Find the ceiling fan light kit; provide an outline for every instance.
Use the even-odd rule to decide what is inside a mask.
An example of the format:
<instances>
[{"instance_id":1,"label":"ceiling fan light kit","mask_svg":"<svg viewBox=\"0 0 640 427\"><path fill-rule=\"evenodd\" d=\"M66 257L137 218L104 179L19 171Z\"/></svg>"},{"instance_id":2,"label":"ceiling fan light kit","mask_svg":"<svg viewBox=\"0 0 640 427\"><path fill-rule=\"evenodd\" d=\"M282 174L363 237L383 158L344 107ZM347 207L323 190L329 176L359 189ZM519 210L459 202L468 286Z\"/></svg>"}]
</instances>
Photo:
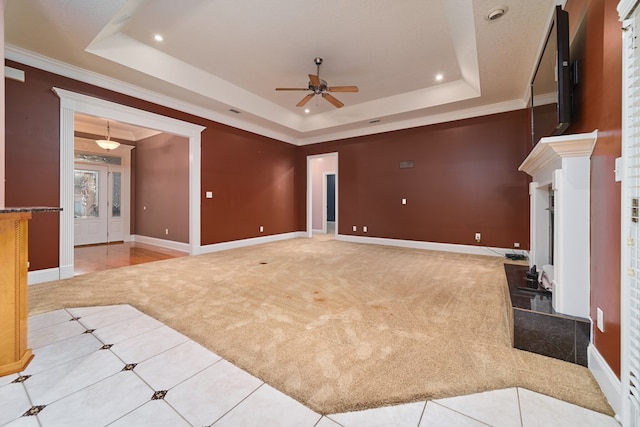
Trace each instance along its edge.
<instances>
[{"instance_id":1,"label":"ceiling fan light kit","mask_svg":"<svg viewBox=\"0 0 640 427\"><path fill-rule=\"evenodd\" d=\"M329 93L332 92L358 92L359 90L357 86L329 86L325 80L320 79L320 66L324 60L319 57L313 59L317 67L317 75L308 74L309 82L307 88L276 88L275 91L311 91L311 93L306 96L295 105L298 107L302 107L312 98L316 95L320 95L331 104L337 108L342 108L344 104Z\"/></svg>"}]
</instances>

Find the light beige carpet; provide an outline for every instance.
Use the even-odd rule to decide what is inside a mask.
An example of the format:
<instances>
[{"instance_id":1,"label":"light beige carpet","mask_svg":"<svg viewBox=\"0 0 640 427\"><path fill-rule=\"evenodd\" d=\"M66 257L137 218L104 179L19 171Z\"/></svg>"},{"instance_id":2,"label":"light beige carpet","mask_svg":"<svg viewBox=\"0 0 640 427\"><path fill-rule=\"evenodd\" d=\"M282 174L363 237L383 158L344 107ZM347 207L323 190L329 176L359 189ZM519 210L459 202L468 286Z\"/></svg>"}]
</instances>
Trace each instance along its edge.
<instances>
[{"instance_id":1,"label":"light beige carpet","mask_svg":"<svg viewBox=\"0 0 640 427\"><path fill-rule=\"evenodd\" d=\"M347 243L315 238L292 240L198 256L174 259L84 275L63 281L29 286L30 315L61 308L128 303L172 327L257 377L323 414L520 386L605 413L612 413L590 372L584 367L511 348L506 285L502 258Z\"/></svg>"}]
</instances>

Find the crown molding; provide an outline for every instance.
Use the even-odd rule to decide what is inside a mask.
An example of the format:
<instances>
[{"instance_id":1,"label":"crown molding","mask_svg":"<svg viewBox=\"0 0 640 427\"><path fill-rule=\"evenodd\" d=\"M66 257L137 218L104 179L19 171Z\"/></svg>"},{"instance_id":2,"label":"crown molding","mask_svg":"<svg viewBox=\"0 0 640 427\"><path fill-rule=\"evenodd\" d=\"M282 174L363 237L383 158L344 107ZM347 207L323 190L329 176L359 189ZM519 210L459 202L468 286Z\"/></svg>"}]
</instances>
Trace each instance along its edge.
<instances>
[{"instance_id":1,"label":"crown molding","mask_svg":"<svg viewBox=\"0 0 640 427\"><path fill-rule=\"evenodd\" d=\"M514 100L471 108L445 113L430 115L426 115L423 117L378 124L352 130L340 131L325 135L300 139L299 145L305 145L324 142L394 131L442 123L507 112L522 109L527 107L526 101L521 100Z\"/></svg>"},{"instance_id":2,"label":"crown molding","mask_svg":"<svg viewBox=\"0 0 640 427\"><path fill-rule=\"evenodd\" d=\"M527 102L521 99L497 103L439 114L428 115L418 118L391 121L387 123L382 123L372 126L367 122L357 129L340 130L307 137L302 134L298 137L282 132L278 132L263 126L233 117L226 116L215 111L208 109L148 90L90 71L8 44L5 47L5 57L10 60L75 80L136 98L219 123L294 145L299 146L325 142L435 124L516 110L526 108Z\"/></svg>"},{"instance_id":3,"label":"crown molding","mask_svg":"<svg viewBox=\"0 0 640 427\"><path fill-rule=\"evenodd\" d=\"M201 107L130 84L47 57L6 43L5 48L5 57L10 60L75 80L136 98L223 124L292 144L296 144L297 140L289 135L281 133L235 118L228 117L212 110Z\"/></svg>"}]
</instances>

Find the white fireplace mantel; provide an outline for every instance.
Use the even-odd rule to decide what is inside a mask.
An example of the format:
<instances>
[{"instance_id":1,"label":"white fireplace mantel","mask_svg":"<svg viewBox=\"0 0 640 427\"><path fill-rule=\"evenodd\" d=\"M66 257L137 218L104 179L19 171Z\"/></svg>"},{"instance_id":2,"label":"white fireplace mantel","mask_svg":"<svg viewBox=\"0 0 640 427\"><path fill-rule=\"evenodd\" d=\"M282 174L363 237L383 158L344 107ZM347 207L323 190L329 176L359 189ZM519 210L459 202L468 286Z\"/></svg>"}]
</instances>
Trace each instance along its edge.
<instances>
[{"instance_id":1,"label":"white fireplace mantel","mask_svg":"<svg viewBox=\"0 0 640 427\"><path fill-rule=\"evenodd\" d=\"M553 265L551 269L553 276L553 308L559 313L585 318L589 317L590 268L589 249L590 221L590 160L597 138L597 130L588 133L542 138L534 148L518 169L533 177L530 187L530 266L536 265L540 272L545 265L550 265L550 233L549 196L552 191L554 196L553 239Z\"/></svg>"}]
</instances>

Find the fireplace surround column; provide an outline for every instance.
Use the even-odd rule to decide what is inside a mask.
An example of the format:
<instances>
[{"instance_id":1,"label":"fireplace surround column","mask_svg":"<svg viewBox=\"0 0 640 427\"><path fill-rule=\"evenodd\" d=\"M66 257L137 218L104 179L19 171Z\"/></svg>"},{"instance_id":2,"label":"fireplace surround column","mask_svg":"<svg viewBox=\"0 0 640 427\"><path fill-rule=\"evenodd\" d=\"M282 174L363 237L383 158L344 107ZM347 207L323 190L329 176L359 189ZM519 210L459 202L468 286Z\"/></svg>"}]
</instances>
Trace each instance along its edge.
<instances>
[{"instance_id":1,"label":"fireplace surround column","mask_svg":"<svg viewBox=\"0 0 640 427\"><path fill-rule=\"evenodd\" d=\"M590 133L558 136L543 138L536 145L518 169L532 176L533 181L530 185L530 266L536 265L540 272L544 265L550 265L549 254L553 245L552 284L553 288L552 301L554 310L559 313L585 318L589 318L590 266L589 254L590 232L590 159L597 137L597 130ZM553 238L549 236L549 191L553 192L555 203L553 221Z\"/></svg>"}]
</instances>

